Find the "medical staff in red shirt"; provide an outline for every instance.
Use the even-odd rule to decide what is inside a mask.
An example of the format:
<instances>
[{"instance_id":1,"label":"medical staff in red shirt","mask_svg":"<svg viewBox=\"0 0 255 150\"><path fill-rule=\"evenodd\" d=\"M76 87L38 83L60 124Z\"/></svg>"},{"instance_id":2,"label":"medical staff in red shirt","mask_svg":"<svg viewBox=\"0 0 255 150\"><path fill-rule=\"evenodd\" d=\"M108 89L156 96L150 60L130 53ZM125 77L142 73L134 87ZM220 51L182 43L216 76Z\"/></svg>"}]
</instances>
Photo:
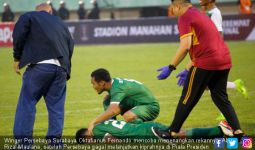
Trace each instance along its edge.
<instances>
[{"instance_id":1,"label":"medical staff in red shirt","mask_svg":"<svg viewBox=\"0 0 255 150\"><path fill-rule=\"evenodd\" d=\"M156 77L160 80L166 79L171 73L182 61L189 52L190 58L190 63L185 67L188 71L187 81L185 81L183 90L175 114L174 118L167 132L170 132L171 137L175 137L176 133L178 133L184 122L194 107L198 102L204 91L208 87L211 92L211 96L215 104L225 117L228 122L233 129L234 136L240 138L244 135L241 129L238 118L232 105L228 98L226 87L229 72L232 65L230 53L228 48L216 27L209 17L203 14L190 3L190 0L173 0L169 12L178 17L178 27L180 34L180 45L171 61L169 65L163 67L157 70L161 73ZM154 128L155 133L164 138L165 134L164 131Z\"/></svg>"}]
</instances>

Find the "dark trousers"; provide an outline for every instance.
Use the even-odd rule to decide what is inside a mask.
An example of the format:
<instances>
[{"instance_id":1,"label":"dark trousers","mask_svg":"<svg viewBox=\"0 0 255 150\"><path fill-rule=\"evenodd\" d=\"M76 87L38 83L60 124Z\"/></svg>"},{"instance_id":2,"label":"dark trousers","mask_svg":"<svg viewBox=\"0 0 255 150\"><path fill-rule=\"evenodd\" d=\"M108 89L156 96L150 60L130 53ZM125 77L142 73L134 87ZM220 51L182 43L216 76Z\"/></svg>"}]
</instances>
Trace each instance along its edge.
<instances>
[{"instance_id":1,"label":"dark trousers","mask_svg":"<svg viewBox=\"0 0 255 150\"><path fill-rule=\"evenodd\" d=\"M222 113L230 125L234 130L240 129L240 125L237 116L233 107L231 103L228 99L228 96L226 91L226 87L229 71L230 70L206 70L194 67L193 66L190 70L188 75L183 89L182 94L177 107L173 121L170 127L170 130L174 132L179 132L180 129L182 125L194 107L198 102L202 95L204 91L207 87L210 89L212 99L214 103L219 109Z\"/></svg>"},{"instance_id":2,"label":"dark trousers","mask_svg":"<svg viewBox=\"0 0 255 150\"><path fill-rule=\"evenodd\" d=\"M34 65L31 65L28 67L23 75L23 82L17 106L14 125L14 130L13 130L15 138L22 138L26 137L32 138L33 132L33 128L35 120L36 109L36 105L42 96L44 97L48 112L48 129L47 136L50 137L54 136L55 137L61 137L63 128L64 118L64 107L66 92L66 79L67 75L64 69L58 66L49 64L38 64Z\"/></svg>"}]
</instances>

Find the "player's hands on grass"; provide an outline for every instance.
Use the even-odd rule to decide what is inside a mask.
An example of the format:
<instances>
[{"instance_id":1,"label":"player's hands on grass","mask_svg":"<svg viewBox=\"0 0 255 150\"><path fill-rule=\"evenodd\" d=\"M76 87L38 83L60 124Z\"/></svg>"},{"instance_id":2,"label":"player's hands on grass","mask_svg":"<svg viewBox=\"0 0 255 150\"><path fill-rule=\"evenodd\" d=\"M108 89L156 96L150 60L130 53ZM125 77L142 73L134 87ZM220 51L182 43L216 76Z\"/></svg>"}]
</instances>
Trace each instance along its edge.
<instances>
[{"instance_id":1,"label":"player's hands on grass","mask_svg":"<svg viewBox=\"0 0 255 150\"><path fill-rule=\"evenodd\" d=\"M180 86L184 86L184 84L185 82L189 71L186 69L185 68L182 72L178 73L179 74L175 77L178 78L179 78L178 83L176 83Z\"/></svg>"},{"instance_id":2,"label":"player's hands on grass","mask_svg":"<svg viewBox=\"0 0 255 150\"><path fill-rule=\"evenodd\" d=\"M157 76L158 80L162 80L167 78L171 73L174 69L175 71L175 67L172 65L168 65L170 66L165 66L157 70L158 72L162 72Z\"/></svg>"},{"instance_id":3,"label":"player's hands on grass","mask_svg":"<svg viewBox=\"0 0 255 150\"><path fill-rule=\"evenodd\" d=\"M110 99L110 95L109 94L105 96L103 100L105 101L106 100Z\"/></svg>"},{"instance_id":4,"label":"player's hands on grass","mask_svg":"<svg viewBox=\"0 0 255 150\"><path fill-rule=\"evenodd\" d=\"M87 136L93 136L93 132L92 131L95 125L93 121L91 122L90 122L88 127L87 130Z\"/></svg>"},{"instance_id":5,"label":"player's hands on grass","mask_svg":"<svg viewBox=\"0 0 255 150\"><path fill-rule=\"evenodd\" d=\"M15 73L18 73L16 74L21 75L19 65L20 61L14 61L14 67L13 65Z\"/></svg>"}]
</instances>

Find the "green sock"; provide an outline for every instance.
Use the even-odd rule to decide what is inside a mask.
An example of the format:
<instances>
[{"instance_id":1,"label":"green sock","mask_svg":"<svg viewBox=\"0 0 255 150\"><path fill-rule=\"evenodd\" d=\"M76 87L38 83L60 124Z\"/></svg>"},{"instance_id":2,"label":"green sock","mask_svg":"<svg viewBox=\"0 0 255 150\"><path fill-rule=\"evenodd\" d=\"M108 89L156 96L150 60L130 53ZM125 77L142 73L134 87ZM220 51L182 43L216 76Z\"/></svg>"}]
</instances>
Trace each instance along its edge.
<instances>
[{"instance_id":1,"label":"green sock","mask_svg":"<svg viewBox=\"0 0 255 150\"><path fill-rule=\"evenodd\" d=\"M221 130L217 125L216 127L206 128L194 128L186 130L187 139L188 138L197 139L201 138L210 139L218 137L223 137L223 134Z\"/></svg>"}]
</instances>

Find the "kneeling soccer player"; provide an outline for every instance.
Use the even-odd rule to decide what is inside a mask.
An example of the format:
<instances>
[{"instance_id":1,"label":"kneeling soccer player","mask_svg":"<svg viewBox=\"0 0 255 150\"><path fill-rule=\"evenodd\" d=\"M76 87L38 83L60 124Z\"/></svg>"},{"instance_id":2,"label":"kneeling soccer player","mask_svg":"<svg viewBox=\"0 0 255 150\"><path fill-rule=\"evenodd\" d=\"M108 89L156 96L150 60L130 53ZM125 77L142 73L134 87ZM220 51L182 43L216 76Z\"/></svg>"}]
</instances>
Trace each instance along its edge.
<instances>
[{"instance_id":1,"label":"kneeling soccer player","mask_svg":"<svg viewBox=\"0 0 255 150\"><path fill-rule=\"evenodd\" d=\"M160 108L159 104L157 100L150 90L144 85L140 82L132 79L116 78L111 78L110 73L105 69L101 68L96 70L91 73L91 82L95 90L100 94L104 92L108 92L109 96L103 102L105 110L103 113L90 122L88 128L89 134L91 134L93 128L96 124L110 119L120 114L121 114L126 122L138 122L151 121L155 119L159 114Z\"/></svg>"}]
</instances>

